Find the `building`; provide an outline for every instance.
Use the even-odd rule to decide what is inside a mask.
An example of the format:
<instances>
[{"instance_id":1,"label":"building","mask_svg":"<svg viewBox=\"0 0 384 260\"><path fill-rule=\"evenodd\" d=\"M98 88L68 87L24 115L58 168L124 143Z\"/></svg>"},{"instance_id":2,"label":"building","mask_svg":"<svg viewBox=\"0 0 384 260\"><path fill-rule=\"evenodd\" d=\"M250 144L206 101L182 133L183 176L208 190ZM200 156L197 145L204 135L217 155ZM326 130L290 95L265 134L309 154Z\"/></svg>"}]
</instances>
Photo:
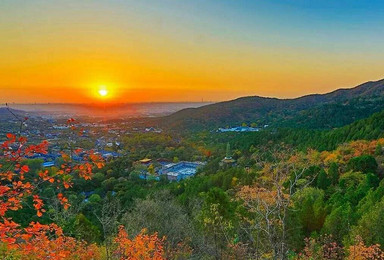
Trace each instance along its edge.
<instances>
[{"instance_id":1,"label":"building","mask_svg":"<svg viewBox=\"0 0 384 260\"><path fill-rule=\"evenodd\" d=\"M99 154L105 159L107 159L116 158L120 156L120 154L116 152L112 151L107 151L101 150L103 151L99 151L98 154Z\"/></svg>"},{"instance_id":2,"label":"building","mask_svg":"<svg viewBox=\"0 0 384 260\"><path fill-rule=\"evenodd\" d=\"M195 175L198 169L204 166L206 164L202 162L195 162L181 161L183 162L174 163L170 163L166 165L165 165L159 170L158 174L167 176L167 179L171 181L180 181L180 180L188 178Z\"/></svg>"},{"instance_id":3,"label":"building","mask_svg":"<svg viewBox=\"0 0 384 260\"><path fill-rule=\"evenodd\" d=\"M239 127L225 128L220 128L216 131L219 132L250 132L257 132L261 130L259 128L255 128L246 126L237 126Z\"/></svg>"},{"instance_id":4,"label":"building","mask_svg":"<svg viewBox=\"0 0 384 260\"><path fill-rule=\"evenodd\" d=\"M55 163L53 161L50 161L42 163L42 167L46 168L47 167L51 167L55 166Z\"/></svg>"},{"instance_id":5,"label":"building","mask_svg":"<svg viewBox=\"0 0 384 260\"><path fill-rule=\"evenodd\" d=\"M156 160L158 164L161 164L159 165L164 166L168 164L172 163L172 160L165 158L160 158Z\"/></svg>"},{"instance_id":6,"label":"building","mask_svg":"<svg viewBox=\"0 0 384 260\"><path fill-rule=\"evenodd\" d=\"M157 129L153 127L147 127L146 129L145 127L145 132L162 133L161 132L163 131L161 129Z\"/></svg>"},{"instance_id":7,"label":"building","mask_svg":"<svg viewBox=\"0 0 384 260\"><path fill-rule=\"evenodd\" d=\"M183 161L176 163L172 163L170 160L162 158L155 161L150 159L146 158L136 162L136 165L141 165L145 166L145 169L141 169L141 174L138 176L142 179L160 180L160 176L163 176L170 181L178 181L194 176L199 168L206 164L202 162L195 162ZM159 166L153 167L153 161ZM150 168L152 164L153 169L152 170L152 174Z\"/></svg>"},{"instance_id":8,"label":"building","mask_svg":"<svg viewBox=\"0 0 384 260\"><path fill-rule=\"evenodd\" d=\"M230 145L231 144L227 143L226 151L226 155L221 161L220 166L225 167L231 166L235 165L236 161L232 158L230 150Z\"/></svg>"},{"instance_id":9,"label":"building","mask_svg":"<svg viewBox=\"0 0 384 260\"><path fill-rule=\"evenodd\" d=\"M152 163L152 159L146 158L139 160L137 163L147 166L148 166Z\"/></svg>"}]
</instances>

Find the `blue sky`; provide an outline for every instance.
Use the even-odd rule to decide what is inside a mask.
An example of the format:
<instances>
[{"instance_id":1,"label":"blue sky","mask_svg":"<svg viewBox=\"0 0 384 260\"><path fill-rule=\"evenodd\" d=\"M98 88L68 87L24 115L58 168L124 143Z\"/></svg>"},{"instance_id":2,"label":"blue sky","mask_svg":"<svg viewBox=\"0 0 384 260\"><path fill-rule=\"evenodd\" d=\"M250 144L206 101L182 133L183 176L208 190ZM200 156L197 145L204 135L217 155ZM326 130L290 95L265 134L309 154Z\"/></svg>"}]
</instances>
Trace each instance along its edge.
<instances>
[{"instance_id":1,"label":"blue sky","mask_svg":"<svg viewBox=\"0 0 384 260\"><path fill-rule=\"evenodd\" d=\"M312 93L322 93L341 87L351 87L365 81L384 78L382 68L384 37L384 1L311 1L297 0L257 1L225 0L209 1L143 0L79 1L37 0L33 1L3 0L0 4L0 77L2 81L0 88L7 92L7 101L20 90L50 88L65 88L72 93L96 84L110 84L125 90L120 93L130 95L136 100L159 101L185 100L185 92L191 93L190 101L199 100L203 97L207 100L223 100L245 95L259 95L283 97L291 97ZM33 100L46 100L50 97L36 96ZM142 93L154 93L147 98Z\"/></svg>"}]
</instances>

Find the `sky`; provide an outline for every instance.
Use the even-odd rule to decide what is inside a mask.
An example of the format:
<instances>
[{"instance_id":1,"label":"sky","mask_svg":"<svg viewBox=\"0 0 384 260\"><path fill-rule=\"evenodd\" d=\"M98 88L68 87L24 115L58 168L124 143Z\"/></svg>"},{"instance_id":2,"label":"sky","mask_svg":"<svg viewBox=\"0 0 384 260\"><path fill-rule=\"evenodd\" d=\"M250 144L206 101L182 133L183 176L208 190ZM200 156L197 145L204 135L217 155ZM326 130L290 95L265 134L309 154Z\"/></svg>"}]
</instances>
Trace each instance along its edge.
<instances>
[{"instance_id":1,"label":"sky","mask_svg":"<svg viewBox=\"0 0 384 260\"><path fill-rule=\"evenodd\" d=\"M384 78L384 18L384 1L340 0L336 1L322 0L261 0L244 1L240 0L192 0L188 1L166 0L111 0L107 1L95 0L0 0L0 102L35 103L143 102L171 102L218 101L253 95L286 98L290 98L312 93L324 93L339 88L352 87L364 82ZM101 87L108 90L108 95L102 98L97 94Z\"/></svg>"}]
</instances>

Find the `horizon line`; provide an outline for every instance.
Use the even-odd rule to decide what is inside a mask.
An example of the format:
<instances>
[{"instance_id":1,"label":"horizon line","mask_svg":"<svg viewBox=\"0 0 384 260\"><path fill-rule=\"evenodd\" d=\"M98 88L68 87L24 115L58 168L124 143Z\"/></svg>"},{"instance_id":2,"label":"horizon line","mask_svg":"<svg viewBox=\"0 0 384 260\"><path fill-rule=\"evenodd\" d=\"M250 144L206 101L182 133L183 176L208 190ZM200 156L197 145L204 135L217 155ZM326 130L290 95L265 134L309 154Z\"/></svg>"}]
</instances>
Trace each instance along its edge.
<instances>
[{"instance_id":1,"label":"horizon line","mask_svg":"<svg viewBox=\"0 0 384 260\"><path fill-rule=\"evenodd\" d=\"M19 102L1 102L0 105L12 104L21 105L103 105L101 104L108 105L114 105L137 104L163 104L192 103L190 104L197 103L217 103L230 101L235 100L242 98L253 97L257 97L273 99L288 100L292 100L314 95L323 95L332 93L340 90L344 90L353 89L362 85L369 83L374 83L384 81L384 78L380 78L376 80L370 80L361 82L358 84L351 87L340 87L330 91L322 93L309 93L292 97L287 97L287 98L275 96L263 96L255 94L256 95L248 95L238 96L230 99L218 100L215 101L211 100L204 101L204 98L200 101L154 101L132 102L86 102L82 103L72 102L33 102L27 103L23 102L17 103Z\"/></svg>"},{"instance_id":2,"label":"horizon line","mask_svg":"<svg viewBox=\"0 0 384 260\"><path fill-rule=\"evenodd\" d=\"M212 103L223 102L221 101L144 101L142 102L113 102L109 103L101 102L78 103L74 102L33 102L29 103L21 102L22 103L16 102L10 102L0 103L0 105L5 105L3 106L10 105L103 105L101 104L110 105L115 105L136 104L170 104L175 103L173 104L188 103Z\"/></svg>"}]
</instances>

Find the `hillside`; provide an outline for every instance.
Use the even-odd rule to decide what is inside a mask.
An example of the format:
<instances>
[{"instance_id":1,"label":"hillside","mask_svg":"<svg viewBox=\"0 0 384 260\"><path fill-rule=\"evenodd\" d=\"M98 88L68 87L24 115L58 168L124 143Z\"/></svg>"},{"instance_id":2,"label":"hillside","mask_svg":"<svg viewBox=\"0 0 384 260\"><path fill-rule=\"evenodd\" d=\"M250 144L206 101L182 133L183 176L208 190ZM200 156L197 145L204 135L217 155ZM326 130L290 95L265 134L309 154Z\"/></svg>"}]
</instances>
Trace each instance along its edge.
<instances>
[{"instance_id":1,"label":"hillside","mask_svg":"<svg viewBox=\"0 0 384 260\"><path fill-rule=\"evenodd\" d=\"M205 143L213 144L224 143L230 141L232 147L236 148L236 149L248 151L252 146L260 149L273 146L281 148L283 143L300 150L305 151L309 148L321 151L336 149L337 146L348 142L359 140L372 140L382 138L384 137L384 111L373 114L367 118L359 120L345 126L336 129L326 130L301 129L287 128L281 128L267 131L244 133L233 133L213 134L209 135L209 139L204 140Z\"/></svg>"},{"instance_id":2,"label":"hillside","mask_svg":"<svg viewBox=\"0 0 384 260\"><path fill-rule=\"evenodd\" d=\"M345 125L359 119L365 118L375 112L378 112L384 109L384 79L377 81L370 81L350 89L341 89L325 94L317 94L309 95L293 99L288 99L268 98L256 96L239 98L234 100L217 103L197 108L193 108L185 109L168 116L161 118L160 122L163 126L171 128L196 130L238 125L242 123L256 123L259 125L268 124L274 126L290 126L317 129L328 129Z\"/></svg>"}]
</instances>

